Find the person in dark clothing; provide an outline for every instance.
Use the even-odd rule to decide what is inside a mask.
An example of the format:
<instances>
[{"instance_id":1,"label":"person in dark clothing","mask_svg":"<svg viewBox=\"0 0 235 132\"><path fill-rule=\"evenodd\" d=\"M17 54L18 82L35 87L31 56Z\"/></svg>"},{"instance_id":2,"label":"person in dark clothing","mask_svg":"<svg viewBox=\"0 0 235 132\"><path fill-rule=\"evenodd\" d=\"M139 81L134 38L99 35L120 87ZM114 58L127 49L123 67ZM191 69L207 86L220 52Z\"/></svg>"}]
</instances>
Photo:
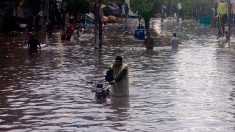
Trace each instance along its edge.
<instances>
[{"instance_id":1,"label":"person in dark clothing","mask_svg":"<svg viewBox=\"0 0 235 132\"><path fill-rule=\"evenodd\" d=\"M35 39L33 35L32 34L29 38L28 44L28 48L32 50L38 50L36 49L41 48L41 46L39 42Z\"/></svg>"},{"instance_id":2,"label":"person in dark clothing","mask_svg":"<svg viewBox=\"0 0 235 132\"><path fill-rule=\"evenodd\" d=\"M146 46L146 49L153 50L154 42L153 38L151 37L149 32L148 31L147 36L144 41L144 45Z\"/></svg>"},{"instance_id":3,"label":"person in dark clothing","mask_svg":"<svg viewBox=\"0 0 235 132\"><path fill-rule=\"evenodd\" d=\"M66 40L67 36L66 38L66 33L64 29L62 29L61 32L61 40Z\"/></svg>"},{"instance_id":4,"label":"person in dark clothing","mask_svg":"<svg viewBox=\"0 0 235 132\"><path fill-rule=\"evenodd\" d=\"M224 43L230 42L230 35L228 31L225 31L225 38Z\"/></svg>"},{"instance_id":5,"label":"person in dark clothing","mask_svg":"<svg viewBox=\"0 0 235 132\"><path fill-rule=\"evenodd\" d=\"M73 26L68 26L67 30L66 31L66 40L69 41L70 41L72 35L74 31L72 27Z\"/></svg>"},{"instance_id":6,"label":"person in dark clothing","mask_svg":"<svg viewBox=\"0 0 235 132\"><path fill-rule=\"evenodd\" d=\"M52 35L53 29L53 25L49 22L46 27L47 29L47 31L48 35Z\"/></svg>"}]
</instances>

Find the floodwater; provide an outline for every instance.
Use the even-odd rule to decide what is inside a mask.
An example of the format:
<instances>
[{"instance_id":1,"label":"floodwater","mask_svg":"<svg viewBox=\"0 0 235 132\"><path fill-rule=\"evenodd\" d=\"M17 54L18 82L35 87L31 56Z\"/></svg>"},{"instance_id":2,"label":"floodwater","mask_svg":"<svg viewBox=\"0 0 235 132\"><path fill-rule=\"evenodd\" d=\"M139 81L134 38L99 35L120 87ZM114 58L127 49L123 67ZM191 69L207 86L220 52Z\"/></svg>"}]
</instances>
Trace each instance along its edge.
<instances>
[{"instance_id":1,"label":"floodwater","mask_svg":"<svg viewBox=\"0 0 235 132\"><path fill-rule=\"evenodd\" d=\"M29 54L27 49L21 47L7 46L1 49L0 58L0 131L18 132L27 131L33 132L44 131L53 132L57 131L70 132L86 131L109 132L122 131L141 132L145 131L164 132L235 132L235 80L235 52L229 48L220 48L216 47L216 36L205 33L200 35L196 35L192 32L187 34L190 39L183 40L178 50L172 50L170 46L161 47L157 47L152 51L146 51L142 44L138 42L125 45L104 45L103 50L95 50L93 44L86 42L82 43L70 42L61 42L55 37L47 46L37 53ZM86 82L94 80L102 80L106 70L116 55L122 55L125 62L129 64L130 80L130 98L108 98L104 101L100 102L95 99L95 94L90 90L94 87Z\"/></svg>"}]
</instances>

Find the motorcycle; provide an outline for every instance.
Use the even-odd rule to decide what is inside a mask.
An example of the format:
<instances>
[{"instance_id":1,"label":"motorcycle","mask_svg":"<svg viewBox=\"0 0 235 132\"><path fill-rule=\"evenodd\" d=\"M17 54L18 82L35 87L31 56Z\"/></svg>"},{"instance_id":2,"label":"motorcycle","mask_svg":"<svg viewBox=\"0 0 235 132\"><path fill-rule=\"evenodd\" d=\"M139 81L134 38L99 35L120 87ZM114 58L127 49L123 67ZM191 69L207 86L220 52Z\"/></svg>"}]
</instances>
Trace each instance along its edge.
<instances>
[{"instance_id":1,"label":"motorcycle","mask_svg":"<svg viewBox=\"0 0 235 132\"><path fill-rule=\"evenodd\" d=\"M106 99L110 94L109 84L107 83L103 83L91 81L91 82L88 83L93 84L93 86L94 88L90 91L95 92L95 98L98 99Z\"/></svg>"}]
</instances>

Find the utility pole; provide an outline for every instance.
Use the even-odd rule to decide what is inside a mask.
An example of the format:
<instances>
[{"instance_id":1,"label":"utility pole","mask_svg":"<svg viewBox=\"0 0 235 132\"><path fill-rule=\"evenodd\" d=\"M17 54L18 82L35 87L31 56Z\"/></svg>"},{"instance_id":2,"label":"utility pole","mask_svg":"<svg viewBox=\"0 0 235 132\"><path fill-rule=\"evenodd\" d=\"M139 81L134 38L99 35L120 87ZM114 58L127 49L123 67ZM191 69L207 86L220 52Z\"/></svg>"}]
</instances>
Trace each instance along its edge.
<instances>
[{"instance_id":1,"label":"utility pole","mask_svg":"<svg viewBox=\"0 0 235 132\"><path fill-rule=\"evenodd\" d=\"M102 0L95 0L95 8L94 6L95 13L94 11L95 19L95 48L97 48L101 49L102 47L102 43L103 39L102 41L103 33L103 29L102 25L103 27L102 20L102 11L101 7L102 3Z\"/></svg>"},{"instance_id":2,"label":"utility pole","mask_svg":"<svg viewBox=\"0 0 235 132\"><path fill-rule=\"evenodd\" d=\"M103 39L103 22L102 24L103 11L102 7L101 7L103 2L101 1L103 0L99 0L99 49L103 48L102 47Z\"/></svg>"},{"instance_id":3,"label":"utility pole","mask_svg":"<svg viewBox=\"0 0 235 132\"><path fill-rule=\"evenodd\" d=\"M230 0L227 0L227 10L228 8L227 12L228 10L227 18L228 30L229 36L231 33L231 29L230 25L231 27L230 23L231 11L231 4Z\"/></svg>"},{"instance_id":4,"label":"utility pole","mask_svg":"<svg viewBox=\"0 0 235 132\"><path fill-rule=\"evenodd\" d=\"M43 32L44 30L44 16L45 12L42 11L44 11L44 7L43 4L44 4L43 0L40 0L40 6L39 4L40 8L39 14L40 18L40 23L39 21L40 25L40 31Z\"/></svg>"},{"instance_id":5,"label":"utility pole","mask_svg":"<svg viewBox=\"0 0 235 132\"><path fill-rule=\"evenodd\" d=\"M45 5L46 17L46 22L48 23L50 20L49 16L50 4L49 0L46 0L45 3L46 7Z\"/></svg>"},{"instance_id":6,"label":"utility pole","mask_svg":"<svg viewBox=\"0 0 235 132\"><path fill-rule=\"evenodd\" d=\"M127 35L128 30L127 32L127 22L129 11L129 6L127 2L127 0L124 5L125 9L125 32Z\"/></svg>"},{"instance_id":7,"label":"utility pole","mask_svg":"<svg viewBox=\"0 0 235 132\"><path fill-rule=\"evenodd\" d=\"M95 0L94 11L95 18L94 22L94 26L95 30L94 28L95 32L95 48L98 48L99 46L99 38L98 25L99 21L98 8L98 0Z\"/></svg>"}]
</instances>

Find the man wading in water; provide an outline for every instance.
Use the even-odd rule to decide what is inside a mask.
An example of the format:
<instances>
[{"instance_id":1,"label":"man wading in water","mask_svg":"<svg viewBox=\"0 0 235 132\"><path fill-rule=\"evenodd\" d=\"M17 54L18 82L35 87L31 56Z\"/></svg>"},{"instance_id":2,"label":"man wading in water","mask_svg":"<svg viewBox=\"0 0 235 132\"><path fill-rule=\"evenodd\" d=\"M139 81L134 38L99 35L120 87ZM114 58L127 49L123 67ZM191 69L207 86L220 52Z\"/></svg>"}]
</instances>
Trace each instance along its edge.
<instances>
[{"instance_id":1,"label":"man wading in water","mask_svg":"<svg viewBox=\"0 0 235 132\"><path fill-rule=\"evenodd\" d=\"M122 63L122 58L121 56L117 56L115 59L115 61L111 66L107 72L105 78L107 82L109 82L110 85L112 85L111 91L111 95L113 96L120 97L128 97L129 95L129 81L128 68L127 64Z\"/></svg>"},{"instance_id":2,"label":"man wading in water","mask_svg":"<svg viewBox=\"0 0 235 132\"><path fill-rule=\"evenodd\" d=\"M146 46L146 49L151 50L153 50L154 42L153 38L151 37L149 32L148 31L147 36L144 41L144 45Z\"/></svg>"},{"instance_id":3,"label":"man wading in water","mask_svg":"<svg viewBox=\"0 0 235 132\"><path fill-rule=\"evenodd\" d=\"M176 35L176 33L173 33L173 37L170 39L170 43L172 47L172 49L177 49L179 44L180 44L179 40Z\"/></svg>"},{"instance_id":4,"label":"man wading in water","mask_svg":"<svg viewBox=\"0 0 235 132\"><path fill-rule=\"evenodd\" d=\"M33 35L32 34L29 38L28 43L28 47L31 53L32 52L37 52L37 49L40 48L41 48L40 42L37 42L39 41L35 39Z\"/></svg>"}]
</instances>

